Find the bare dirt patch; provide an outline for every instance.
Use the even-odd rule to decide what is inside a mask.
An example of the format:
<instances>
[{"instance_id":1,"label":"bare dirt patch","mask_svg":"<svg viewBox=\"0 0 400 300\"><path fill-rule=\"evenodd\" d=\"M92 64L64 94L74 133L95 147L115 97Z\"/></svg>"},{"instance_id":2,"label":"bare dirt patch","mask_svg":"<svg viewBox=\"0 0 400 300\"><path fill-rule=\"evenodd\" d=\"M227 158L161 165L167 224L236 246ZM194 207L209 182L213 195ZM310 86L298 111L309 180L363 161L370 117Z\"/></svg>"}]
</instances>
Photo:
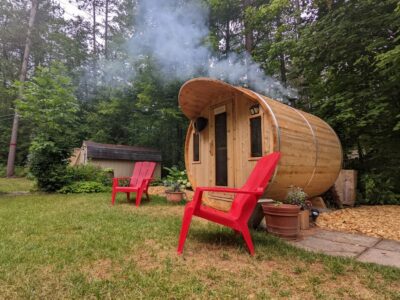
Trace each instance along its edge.
<instances>
[{"instance_id":1,"label":"bare dirt patch","mask_svg":"<svg viewBox=\"0 0 400 300\"><path fill-rule=\"evenodd\" d=\"M397 240L400 240L400 205L383 205L381 206L364 206L353 208L349 208L321 214L317 221L317 225L322 228L348 232L365 234L371 236L382 238Z\"/></svg>"},{"instance_id":2,"label":"bare dirt patch","mask_svg":"<svg viewBox=\"0 0 400 300\"><path fill-rule=\"evenodd\" d=\"M99 259L89 265L87 265L81 268L82 272L86 274L87 274L90 280L106 280L110 279L117 273L121 272L121 268L119 265L113 264L112 260L110 259Z\"/></svg>"}]
</instances>

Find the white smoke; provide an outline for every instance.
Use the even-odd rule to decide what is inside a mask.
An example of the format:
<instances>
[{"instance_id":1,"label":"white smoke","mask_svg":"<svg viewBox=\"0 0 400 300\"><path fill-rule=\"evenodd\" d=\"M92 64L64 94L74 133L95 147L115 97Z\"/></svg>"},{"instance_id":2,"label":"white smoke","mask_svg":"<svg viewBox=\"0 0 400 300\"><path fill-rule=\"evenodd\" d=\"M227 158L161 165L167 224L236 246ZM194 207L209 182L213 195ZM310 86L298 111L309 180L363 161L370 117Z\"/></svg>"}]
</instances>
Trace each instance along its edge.
<instances>
[{"instance_id":1,"label":"white smoke","mask_svg":"<svg viewBox=\"0 0 400 300\"><path fill-rule=\"evenodd\" d=\"M226 58L221 60L212 56L211 51L205 42L209 34L208 25L209 9L202 1L196 0L140 0L138 7L135 34L127 44L131 58L136 59L143 57L150 57L156 61L161 73L166 80L185 80L201 75L219 79L234 84L246 85L257 91L274 98L281 99L294 96L293 91L287 89L277 80L264 74L259 65L253 61L249 55L238 55L232 52Z\"/></svg>"}]
</instances>

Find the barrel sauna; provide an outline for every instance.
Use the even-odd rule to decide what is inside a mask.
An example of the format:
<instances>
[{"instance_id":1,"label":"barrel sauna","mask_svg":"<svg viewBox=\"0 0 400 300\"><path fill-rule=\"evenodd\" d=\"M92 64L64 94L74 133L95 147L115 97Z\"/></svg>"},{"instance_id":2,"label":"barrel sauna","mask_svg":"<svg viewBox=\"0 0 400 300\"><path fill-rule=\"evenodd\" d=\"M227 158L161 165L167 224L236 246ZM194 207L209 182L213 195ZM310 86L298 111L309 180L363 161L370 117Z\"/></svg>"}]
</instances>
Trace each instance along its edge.
<instances>
[{"instance_id":1,"label":"barrel sauna","mask_svg":"<svg viewBox=\"0 0 400 300\"><path fill-rule=\"evenodd\" d=\"M196 78L186 82L180 89L179 104L182 111L190 120L185 143L185 163L189 179L193 186L218 186L239 187L243 185L259 158L274 151L281 151L281 159L265 193L264 197L280 200L285 200L288 189L291 185L301 187L311 197L322 194L333 185L341 169L342 161L342 151L340 142L336 134L330 126L320 118L294 108L245 88L233 86L224 82L208 78ZM233 196L232 194L207 193L204 199L205 204L221 210L229 209Z\"/></svg>"}]
</instances>

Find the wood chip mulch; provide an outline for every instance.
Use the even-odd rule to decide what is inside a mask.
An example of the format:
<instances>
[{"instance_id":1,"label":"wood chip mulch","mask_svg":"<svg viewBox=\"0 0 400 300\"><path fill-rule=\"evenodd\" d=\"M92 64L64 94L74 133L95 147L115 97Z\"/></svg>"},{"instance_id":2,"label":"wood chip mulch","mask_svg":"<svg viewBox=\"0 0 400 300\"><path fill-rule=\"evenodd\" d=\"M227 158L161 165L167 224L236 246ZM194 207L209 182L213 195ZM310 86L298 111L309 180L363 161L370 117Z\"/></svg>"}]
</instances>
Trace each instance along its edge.
<instances>
[{"instance_id":1,"label":"wood chip mulch","mask_svg":"<svg viewBox=\"0 0 400 300\"><path fill-rule=\"evenodd\" d=\"M150 195L156 195L164 197L166 196L165 191L167 188L168 187L160 186L150 186L148 191ZM186 196L187 201L192 200L194 192L189 190L185 190Z\"/></svg>"},{"instance_id":2,"label":"wood chip mulch","mask_svg":"<svg viewBox=\"0 0 400 300\"><path fill-rule=\"evenodd\" d=\"M326 213L322 213L317 220L317 225L322 228L340 231L365 234L371 236L388 239L399 240L400 242L400 205L384 205L380 206L364 206L353 208L348 208Z\"/></svg>"}]
</instances>

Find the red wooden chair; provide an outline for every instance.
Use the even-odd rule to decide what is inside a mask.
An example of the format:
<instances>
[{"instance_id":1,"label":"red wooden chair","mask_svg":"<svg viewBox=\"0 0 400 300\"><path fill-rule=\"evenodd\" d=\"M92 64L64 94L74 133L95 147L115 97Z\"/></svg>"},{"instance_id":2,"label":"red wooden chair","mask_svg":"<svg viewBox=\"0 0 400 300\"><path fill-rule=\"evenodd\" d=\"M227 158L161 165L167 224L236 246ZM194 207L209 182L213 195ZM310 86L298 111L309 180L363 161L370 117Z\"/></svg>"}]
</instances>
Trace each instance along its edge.
<instances>
[{"instance_id":1,"label":"red wooden chair","mask_svg":"<svg viewBox=\"0 0 400 300\"><path fill-rule=\"evenodd\" d=\"M113 178L112 197L112 205L114 205L116 193L121 192L125 192L127 196L127 200L130 201L130 192L136 192L136 206L140 205L143 193L145 193L148 200L150 199L147 192L149 184L152 179L153 174L155 170L156 164L155 162L148 162L136 162L134 168L133 172L132 177L127 177ZM119 186L119 180L123 179L130 179L129 186Z\"/></svg>"},{"instance_id":2,"label":"red wooden chair","mask_svg":"<svg viewBox=\"0 0 400 300\"><path fill-rule=\"evenodd\" d=\"M270 179L273 174L280 157L280 152L275 152L260 159L253 170L245 184L240 189L232 188L210 187L200 187L196 188L193 200L186 205L184 213L177 252L181 255L191 222L192 216L197 216L213 222L221 224L231 228L236 232L242 234L251 255L254 255L254 248L248 226L248 221L253 212L259 198L263 193ZM223 212L201 204L202 194L207 191L229 193L236 194L229 212Z\"/></svg>"}]
</instances>

